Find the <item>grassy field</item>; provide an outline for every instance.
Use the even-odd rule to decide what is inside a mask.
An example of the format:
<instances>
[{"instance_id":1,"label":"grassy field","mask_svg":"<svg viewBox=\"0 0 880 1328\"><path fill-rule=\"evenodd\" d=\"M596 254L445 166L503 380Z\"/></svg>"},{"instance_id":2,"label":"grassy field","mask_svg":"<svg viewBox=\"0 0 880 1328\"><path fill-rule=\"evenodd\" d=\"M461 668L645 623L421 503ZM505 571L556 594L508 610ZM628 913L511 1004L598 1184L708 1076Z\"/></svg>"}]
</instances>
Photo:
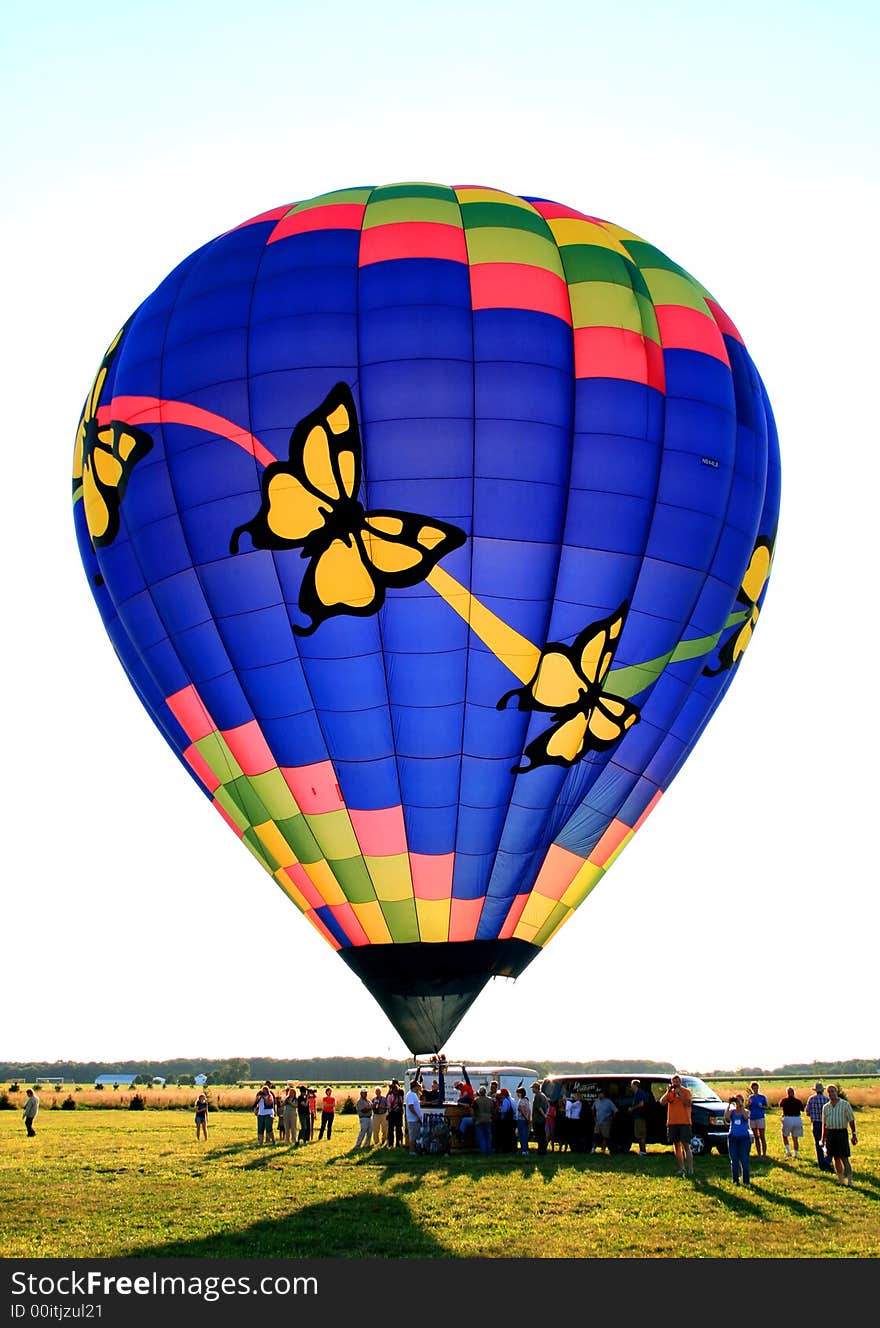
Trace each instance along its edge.
<instances>
[{"instance_id":1,"label":"grassy field","mask_svg":"<svg viewBox=\"0 0 880 1328\"><path fill-rule=\"evenodd\" d=\"M256 1147L254 1117L247 1112L218 1110L210 1115L209 1142L197 1144L190 1110L40 1110L37 1138L27 1139L19 1112L0 1112L0 1189L5 1199L0 1241L1 1257L387 1257L677 1257L832 1258L877 1257L880 1250L880 1105L859 1105L853 1189L841 1188L812 1161L812 1138L804 1139L804 1158L796 1164L784 1158L775 1120L769 1124L769 1160L753 1166L752 1190L732 1187L727 1161L715 1154L697 1160L694 1183L677 1179L671 1149L651 1148L649 1157L562 1155L481 1159L469 1153L428 1160L399 1150L353 1152L355 1117L338 1117L333 1138L297 1149Z\"/></svg>"}]
</instances>

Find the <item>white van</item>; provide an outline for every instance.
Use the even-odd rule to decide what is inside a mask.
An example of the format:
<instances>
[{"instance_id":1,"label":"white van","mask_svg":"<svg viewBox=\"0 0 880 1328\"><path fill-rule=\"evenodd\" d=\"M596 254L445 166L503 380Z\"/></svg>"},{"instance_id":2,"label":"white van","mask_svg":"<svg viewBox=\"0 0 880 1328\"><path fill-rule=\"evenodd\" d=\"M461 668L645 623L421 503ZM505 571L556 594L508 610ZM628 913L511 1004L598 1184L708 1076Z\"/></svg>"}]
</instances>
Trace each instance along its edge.
<instances>
[{"instance_id":1,"label":"white van","mask_svg":"<svg viewBox=\"0 0 880 1328\"><path fill-rule=\"evenodd\" d=\"M511 1097L515 1097L516 1089L521 1086L530 1092L532 1083L542 1078L535 1068L516 1065L499 1065L475 1064L470 1062L448 1060L443 1065L445 1103L455 1103L458 1098L458 1092L454 1086L457 1081L470 1082L476 1094L481 1086L488 1090L492 1081L497 1081L499 1087L507 1088ZM417 1060L416 1064L406 1069L405 1073L408 1088L420 1071L422 1084L429 1089L439 1076L437 1059L432 1056Z\"/></svg>"}]
</instances>

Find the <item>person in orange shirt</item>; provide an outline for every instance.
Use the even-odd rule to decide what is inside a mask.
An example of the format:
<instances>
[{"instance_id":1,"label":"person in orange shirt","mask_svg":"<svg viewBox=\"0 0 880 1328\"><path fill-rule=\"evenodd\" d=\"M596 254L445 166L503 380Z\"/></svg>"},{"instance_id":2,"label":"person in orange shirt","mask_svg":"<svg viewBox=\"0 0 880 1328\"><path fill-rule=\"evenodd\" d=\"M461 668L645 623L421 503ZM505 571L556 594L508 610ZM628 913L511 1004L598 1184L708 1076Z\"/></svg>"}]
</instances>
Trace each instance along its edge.
<instances>
[{"instance_id":1,"label":"person in orange shirt","mask_svg":"<svg viewBox=\"0 0 880 1328\"><path fill-rule=\"evenodd\" d=\"M318 1137L319 1140L323 1138L326 1130L328 1141L332 1138L332 1130L335 1116L336 1100L332 1093L331 1088L327 1086L321 1102L321 1120Z\"/></svg>"},{"instance_id":2,"label":"person in orange shirt","mask_svg":"<svg viewBox=\"0 0 880 1328\"><path fill-rule=\"evenodd\" d=\"M682 1085L681 1077L676 1074L672 1076L670 1087L660 1099L661 1104L667 1105L667 1141L673 1146L680 1178L686 1174L692 1178L694 1173L691 1145L692 1131L691 1101L692 1093Z\"/></svg>"}]
</instances>

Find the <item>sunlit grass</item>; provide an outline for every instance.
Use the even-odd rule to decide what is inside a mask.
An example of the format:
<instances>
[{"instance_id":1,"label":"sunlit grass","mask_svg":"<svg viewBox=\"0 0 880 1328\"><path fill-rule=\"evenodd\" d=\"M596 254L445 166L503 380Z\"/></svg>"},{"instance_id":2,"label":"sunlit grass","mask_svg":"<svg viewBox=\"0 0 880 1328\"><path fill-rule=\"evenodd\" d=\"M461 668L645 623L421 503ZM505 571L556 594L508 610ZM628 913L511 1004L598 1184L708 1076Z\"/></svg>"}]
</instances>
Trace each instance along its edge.
<instances>
[{"instance_id":1,"label":"sunlit grass","mask_svg":"<svg viewBox=\"0 0 880 1328\"><path fill-rule=\"evenodd\" d=\"M236 1256L557 1257L876 1257L880 1248L880 1109L859 1110L860 1142L854 1153L855 1186L843 1189L815 1166L809 1134L797 1165L781 1157L781 1144L770 1135L770 1159L754 1166L751 1191L733 1188L726 1160L714 1154L698 1160L695 1184L677 1179L671 1149L652 1148L647 1159L559 1154L523 1161L506 1155L485 1161L463 1152L433 1160L386 1149L353 1154L355 1118L338 1117L333 1139L298 1148L257 1146L254 1117L242 1112L212 1112L207 1145L196 1141L191 1111L40 1111L37 1139L27 1140L19 1112L0 1112L0 1187L5 1199L0 1250L2 1257Z\"/></svg>"}]
</instances>

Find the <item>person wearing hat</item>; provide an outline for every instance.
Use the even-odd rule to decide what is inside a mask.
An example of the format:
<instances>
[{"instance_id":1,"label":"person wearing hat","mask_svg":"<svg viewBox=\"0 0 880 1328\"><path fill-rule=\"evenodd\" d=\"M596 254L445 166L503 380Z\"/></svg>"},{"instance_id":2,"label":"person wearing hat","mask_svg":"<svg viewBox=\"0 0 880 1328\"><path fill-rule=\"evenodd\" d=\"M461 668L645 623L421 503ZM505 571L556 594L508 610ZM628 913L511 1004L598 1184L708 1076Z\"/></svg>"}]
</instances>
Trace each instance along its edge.
<instances>
[{"instance_id":1,"label":"person wearing hat","mask_svg":"<svg viewBox=\"0 0 880 1328\"><path fill-rule=\"evenodd\" d=\"M372 1120L373 1108L366 1089L360 1089L359 1096L355 1106L359 1124L359 1132L354 1147L357 1151L361 1146L366 1148L372 1146Z\"/></svg>"},{"instance_id":2,"label":"person wearing hat","mask_svg":"<svg viewBox=\"0 0 880 1328\"><path fill-rule=\"evenodd\" d=\"M393 1077L388 1087L386 1098L388 1106L387 1117L387 1148L403 1147L403 1118L404 1096L398 1079Z\"/></svg>"},{"instance_id":3,"label":"person wearing hat","mask_svg":"<svg viewBox=\"0 0 880 1328\"><path fill-rule=\"evenodd\" d=\"M806 1100L805 1111L811 1124L815 1145L818 1165L821 1171L829 1171L833 1169L833 1165L826 1152L822 1142L822 1109L829 1101L829 1097L825 1094L823 1084L817 1081L814 1086L814 1093Z\"/></svg>"}]
</instances>

